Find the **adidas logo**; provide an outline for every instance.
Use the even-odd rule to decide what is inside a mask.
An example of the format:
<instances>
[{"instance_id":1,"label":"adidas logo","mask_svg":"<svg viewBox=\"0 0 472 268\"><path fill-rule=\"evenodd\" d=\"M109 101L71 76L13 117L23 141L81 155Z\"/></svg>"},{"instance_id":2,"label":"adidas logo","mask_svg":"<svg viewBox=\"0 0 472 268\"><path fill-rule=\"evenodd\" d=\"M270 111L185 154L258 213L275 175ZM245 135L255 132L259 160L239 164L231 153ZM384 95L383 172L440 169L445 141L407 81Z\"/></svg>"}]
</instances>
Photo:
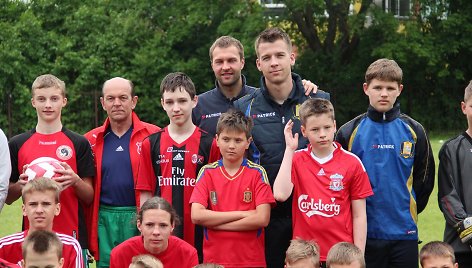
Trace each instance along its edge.
<instances>
[{"instance_id":1,"label":"adidas logo","mask_svg":"<svg viewBox=\"0 0 472 268\"><path fill-rule=\"evenodd\" d=\"M121 147L123 146L118 146L120 147L117 147L115 151L120 152L125 150Z\"/></svg>"},{"instance_id":2,"label":"adidas logo","mask_svg":"<svg viewBox=\"0 0 472 268\"><path fill-rule=\"evenodd\" d=\"M176 155L175 156L173 159L173 160L177 160L180 161L184 160L180 153L179 153Z\"/></svg>"},{"instance_id":3,"label":"adidas logo","mask_svg":"<svg viewBox=\"0 0 472 268\"><path fill-rule=\"evenodd\" d=\"M318 176L325 176L326 175L323 168L321 168L317 175Z\"/></svg>"}]
</instances>

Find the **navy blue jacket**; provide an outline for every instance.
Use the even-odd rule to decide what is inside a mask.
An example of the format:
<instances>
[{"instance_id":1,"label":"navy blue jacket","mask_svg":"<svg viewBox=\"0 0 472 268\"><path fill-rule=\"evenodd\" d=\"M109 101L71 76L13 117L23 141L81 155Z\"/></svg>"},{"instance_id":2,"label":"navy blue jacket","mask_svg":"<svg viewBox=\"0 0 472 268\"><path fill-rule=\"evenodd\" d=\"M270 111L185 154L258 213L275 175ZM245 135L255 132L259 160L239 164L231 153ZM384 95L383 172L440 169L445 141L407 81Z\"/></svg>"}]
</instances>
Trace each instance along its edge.
<instances>
[{"instance_id":1,"label":"navy blue jacket","mask_svg":"<svg viewBox=\"0 0 472 268\"><path fill-rule=\"evenodd\" d=\"M239 95L235 98L229 99L222 93L218 85L218 81L215 81L215 88L212 89L199 95L198 96L198 101L197 106L193 109L192 114L192 119L193 123L199 127L213 136L215 135L217 122L222 113L233 107L233 103L238 99L246 95L254 92L255 88L250 86L246 85L246 79L242 74L242 79L243 85L242 89Z\"/></svg>"},{"instance_id":2,"label":"navy blue jacket","mask_svg":"<svg viewBox=\"0 0 472 268\"><path fill-rule=\"evenodd\" d=\"M320 90L315 94L306 96L302 81L299 75L292 72L293 88L288 98L283 104L279 104L272 99L266 87L264 77L261 77L261 88L250 95L245 96L234 103L235 108L237 108L253 118L254 124L252 135L255 147L251 147L249 157L256 161L259 157L259 162L266 170L270 184L272 186L279 170L283 157L286 145L283 131L286 123L291 119L294 121L293 132L299 132L299 149L307 147L308 141L301 135L299 115L298 113L300 105L308 98L319 98L330 99L330 94ZM283 203L278 203L271 213L272 218L291 218L291 201L288 200Z\"/></svg>"}]
</instances>

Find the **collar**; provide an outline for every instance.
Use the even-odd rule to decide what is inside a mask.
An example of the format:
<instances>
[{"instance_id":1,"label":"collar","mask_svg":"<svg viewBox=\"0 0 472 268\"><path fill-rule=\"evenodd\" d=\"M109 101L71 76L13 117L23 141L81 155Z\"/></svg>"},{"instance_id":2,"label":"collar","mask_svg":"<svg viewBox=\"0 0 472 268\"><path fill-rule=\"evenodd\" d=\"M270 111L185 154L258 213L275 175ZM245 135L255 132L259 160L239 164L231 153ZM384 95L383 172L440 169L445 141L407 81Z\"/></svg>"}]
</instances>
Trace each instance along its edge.
<instances>
[{"instance_id":1,"label":"collar","mask_svg":"<svg viewBox=\"0 0 472 268\"><path fill-rule=\"evenodd\" d=\"M228 100L228 101L235 100L236 100L248 94L246 86L246 79L244 75L241 75L242 83L242 87L240 92L237 97L230 99L225 96L221 90L221 89L219 86L218 80L215 79L215 86L216 90L221 97Z\"/></svg>"},{"instance_id":2,"label":"collar","mask_svg":"<svg viewBox=\"0 0 472 268\"><path fill-rule=\"evenodd\" d=\"M303 86L301 77L297 74L293 72L291 73L292 81L292 89L287 99L284 103L287 101L296 100L304 96L304 88ZM261 88L260 89L265 97L273 101L273 98L271 97L266 85L264 76L261 76L260 81Z\"/></svg>"},{"instance_id":3,"label":"collar","mask_svg":"<svg viewBox=\"0 0 472 268\"><path fill-rule=\"evenodd\" d=\"M400 103L397 101L394 105L392 109L384 113L379 112L374 109L370 104L367 112L367 116L371 119L376 122L389 122L394 120L400 116Z\"/></svg>"},{"instance_id":4,"label":"collar","mask_svg":"<svg viewBox=\"0 0 472 268\"><path fill-rule=\"evenodd\" d=\"M146 127L142 124L142 122L134 111L132 113L132 123L131 127L133 128L133 132L132 135L138 131ZM107 117L103 125L102 133L103 131L103 133L107 132L108 129L110 129L110 121L108 117Z\"/></svg>"}]
</instances>

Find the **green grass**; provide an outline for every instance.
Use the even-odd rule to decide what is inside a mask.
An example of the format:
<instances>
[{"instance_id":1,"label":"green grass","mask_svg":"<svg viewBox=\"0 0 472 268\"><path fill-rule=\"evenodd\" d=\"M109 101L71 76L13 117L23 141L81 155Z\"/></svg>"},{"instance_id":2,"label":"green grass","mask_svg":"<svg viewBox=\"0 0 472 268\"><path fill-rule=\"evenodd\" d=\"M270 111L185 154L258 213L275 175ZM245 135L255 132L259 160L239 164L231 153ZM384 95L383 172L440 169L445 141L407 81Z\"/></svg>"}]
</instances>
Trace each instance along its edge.
<instances>
[{"instance_id":1,"label":"green grass","mask_svg":"<svg viewBox=\"0 0 472 268\"><path fill-rule=\"evenodd\" d=\"M428 242L436 240L442 240L443 233L445 222L444 218L438 206L437 197L437 181L436 183L433 192L430 197L429 202L426 208L419 216L419 234L420 238L423 242L420 247ZM0 215L0 237L17 232L21 230L21 199L10 205L5 205ZM431 141L435 158L436 168L436 174L438 164L437 155L442 144L442 140L444 137L434 138Z\"/></svg>"}]
</instances>

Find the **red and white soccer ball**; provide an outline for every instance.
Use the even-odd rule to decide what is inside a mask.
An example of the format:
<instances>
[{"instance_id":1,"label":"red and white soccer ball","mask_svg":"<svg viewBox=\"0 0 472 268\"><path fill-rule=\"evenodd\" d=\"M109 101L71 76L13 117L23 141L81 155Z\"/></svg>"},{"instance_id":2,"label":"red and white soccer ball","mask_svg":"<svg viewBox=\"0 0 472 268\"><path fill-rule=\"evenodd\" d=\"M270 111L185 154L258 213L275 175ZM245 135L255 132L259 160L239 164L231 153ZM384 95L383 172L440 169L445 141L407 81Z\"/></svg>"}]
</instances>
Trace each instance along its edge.
<instances>
[{"instance_id":1,"label":"red and white soccer ball","mask_svg":"<svg viewBox=\"0 0 472 268\"><path fill-rule=\"evenodd\" d=\"M65 168L61 165L59 161L53 158L49 157L41 157L34 160L29 164L27 170L26 168L25 174L28 175L28 181L32 180L39 177L43 177L52 178L62 176L62 174L54 172L54 170L59 169L60 169L64 170Z\"/></svg>"}]
</instances>

